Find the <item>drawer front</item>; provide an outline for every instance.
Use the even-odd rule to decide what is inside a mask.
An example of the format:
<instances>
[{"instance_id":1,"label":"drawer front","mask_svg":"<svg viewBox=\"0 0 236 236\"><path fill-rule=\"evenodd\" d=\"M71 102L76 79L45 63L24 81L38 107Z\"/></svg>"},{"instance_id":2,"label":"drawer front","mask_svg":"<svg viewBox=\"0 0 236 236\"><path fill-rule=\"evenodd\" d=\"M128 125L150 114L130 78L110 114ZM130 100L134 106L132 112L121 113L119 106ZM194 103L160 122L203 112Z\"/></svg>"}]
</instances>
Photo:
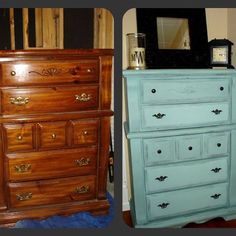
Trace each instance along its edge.
<instances>
[{"instance_id":1,"label":"drawer front","mask_svg":"<svg viewBox=\"0 0 236 236\"><path fill-rule=\"evenodd\" d=\"M9 181L21 181L30 180L45 179L63 177L71 176L92 174L96 175L97 151L97 147L92 147L90 148L70 149L54 151L34 152L25 153L11 154L6 155L8 165Z\"/></svg>"},{"instance_id":2,"label":"drawer front","mask_svg":"<svg viewBox=\"0 0 236 236\"><path fill-rule=\"evenodd\" d=\"M76 201L89 200L95 198L95 183L96 179L95 176L84 176L82 177L64 178L60 179L48 180L44 180L35 182L9 183L10 206L11 208L41 205L63 203Z\"/></svg>"},{"instance_id":3,"label":"drawer front","mask_svg":"<svg viewBox=\"0 0 236 236\"><path fill-rule=\"evenodd\" d=\"M171 139L147 139L146 141L145 139L143 143L144 147L144 156L146 164L147 165L151 165L157 163L161 163L168 162L175 159L175 141Z\"/></svg>"},{"instance_id":4,"label":"drawer front","mask_svg":"<svg viewBox=\"0 0 236 236\"><path fill-rule=\"evenodd\" d=\"M183 190L167 192L167 193L154 194L147 197L148 213L148 218L152 219L164 217L168 217L172 216L186 213L187 214L193 212L204 210L204 211L209 209L223 207L227 206L227 198L228 200L227 192L228 184L218 184L216 185L206 186L199 188L194 188Z\"/></svg>"},{"instance_id":5,"label":"drawer front","mask_svg":"<svg viewBox=\"0 0 236 236\"><path fill-rule=\"evenodd\" d=\"M225 156L225 158L221 158L210 160L206 160L189 163L180 163L173 165L165 166L149 167L145 169L146 185L146 189L147 193L151 193L161 191L175 189L183 187L194 186L211 183L226 181L228 177L228 160Z\"/></svg>"},{"instance_id":6,"label":"drawer front","mask_svg":"<svg viewBox=\"0 0 236 236\"><path fill-rule=\"evenodd\" d=\"M94 119L92 120L87 119L85 120L78 120L72 121L73 133L73 143L75 146L78 145L90 145L97 144L98 140L99 121L99 120Z\"/></svg>"},{"instance_id":7,"label":"drawer front","mask_svg":"<svg viewBox=\"0 0 236 236\"><path fill-rule=\"evenodd\" d=\"M35 61L25 61L17 63L2 63L1 65L2 81L3 85L23 85L44 84L67 83L92 82L97 82L99 79L99 61L95 59L86 60L59 61L49 62L41 61L43 62Z\"/></svg>"},{"instance_id":8,"label":"drawer front","mask_svg":"<svg viewBox=\"0 0 236 236\"><path fill-rule=\"evenodd\" d=\"M43 122L39 124L40 139L39 146L39 147L43 149L46 148L56 148L65 147L66 145L66 122L60 122L62 121L58 122Z\"/></svg>"},{"instance_id":9,"label":"drawer front","mask_svg":"<svg viewBox=\"0 0 236 236\"><path fill-rule=\"evenodd\" d=\"M201 136L185 136L187 137L182 137L177 141L178 143L178 149L179 159L185 159L200 158L201 156L202 150L201 140Z\"/></svg>"},{"instance_id":10,"label":"drawer front","mask_svg":"<svg viewBox=\"0 0 236 236\"><path fill-rule=\"evenodd\" d=\"M202 125L216 124L227 123L229 119L229 103L206 103L204 104L196 104L174 105L148 106L144 106L142 109L142 126L143 130L155 128L155 129L172 128L193 126Z\"/></svg>"},{"instance_id":11,"label":"drawer front","mask_svg":"<svg viewBox=\"0 0 236 236\"><path fill-rule=\"evenodd\" d=\"M22 151L29 151L34 149L34 140L33 135L34 125L32 124L4 124L3 126L4 130L4 134L6 142L6 144L5 148L7 152Z\"/></svg>"},{"instance_id":12,"label":"drawer front","mask_svg":"<svg viewBox=\"0 0 236 236\"><path fill-rule=\"evenodd\" d=\"M230 141L230 137L229 133L217 133L215 134L210 134L204 135L205 145L205 154L209 156L221 155L229 153Z\"/></svg>"},{"instance_id":13,"label":"drawer front","mask_svg":"<svg viewBox=\"0 0 236 236\"><path fill-rule=\"evenodd\" d=\"M151 103L155 104L166 103L175 103L182 102L187 100L188 102L193 101L197 101L197 102L201 101L224 100L229 99L230 92L229 89L229 81L227 78L221 79L212 78L210 79L185 79L167 80L169 79L161 80L145 80L141 82L141 86L142 102L145 103Z\"/></svg>"},{"instance_id":14,"label":"drawer front","mask_svg":"<svg viewBox=\"0 0 236 236\"><path fill-rule=\"evenodd\" d=\"M54 112L77 111L83 110L94 109L98 108L98 86L82 86L78 87L65 87L43 88L17 89L6 89L2 91L2 114L26 114L31 113Z\"/></svg>"}]
</instances>

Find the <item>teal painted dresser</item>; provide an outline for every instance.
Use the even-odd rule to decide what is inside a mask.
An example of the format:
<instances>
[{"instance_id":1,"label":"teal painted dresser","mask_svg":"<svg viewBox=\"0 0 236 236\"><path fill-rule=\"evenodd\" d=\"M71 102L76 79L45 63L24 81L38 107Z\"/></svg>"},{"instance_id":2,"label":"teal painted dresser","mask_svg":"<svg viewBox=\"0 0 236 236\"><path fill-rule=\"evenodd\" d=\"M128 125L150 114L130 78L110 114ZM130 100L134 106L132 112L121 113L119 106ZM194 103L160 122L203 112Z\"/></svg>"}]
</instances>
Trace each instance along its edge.
<instances>
[{"instance_id":1,"label":"teal painted dresser","mask_svg":"<svg viewBox=\"0 0 236 236\"><path fill-rule=\"evenodd\" d=\"M124 71L124 76L127 107L127 121L125 125L126 135L129 145L129 156L131 183L131 201L130 201L132 217L135 227L149 227L153 228L174 227L181 227L191 222L203 222L216 217L222 217L227 220L236 219L236 70L218 70L208 69L180 70L141 70L137 71L131 70Z\"/></svg>"}]
</instances>

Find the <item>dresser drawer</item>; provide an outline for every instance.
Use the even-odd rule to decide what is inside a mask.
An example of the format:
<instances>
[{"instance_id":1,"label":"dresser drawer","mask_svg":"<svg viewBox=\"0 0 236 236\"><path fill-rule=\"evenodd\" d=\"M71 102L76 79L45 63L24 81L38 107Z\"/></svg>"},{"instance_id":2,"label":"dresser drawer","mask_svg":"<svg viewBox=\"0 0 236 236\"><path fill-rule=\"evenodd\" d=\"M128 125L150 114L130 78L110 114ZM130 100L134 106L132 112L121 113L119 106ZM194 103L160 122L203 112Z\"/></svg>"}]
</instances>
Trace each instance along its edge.
<instances>
[{"instance_id":1,"label":"dresser drawer","mask_svg":"<svg viewBox=\"0 0 236 236\"><path fill-rule=\"evenodd\" d=\"M201 78L197 79L188 79L186 76L186 79L174 79L176 80L166 78L165 80L154 80L146 79L141 82L142 103L150 104L171 103L176 103L188 101L188 102L193 101L204 101L225 100L229 99L230 92L229 89L229 81L227 77L223 79L217 79L213 77L209 79L205 79Z\"/></svg>"},{"instance_id":2,"label":"dresser drawer","mask_svg":"<svg viewBox=\"0 0 236 236\"><path fill-rule=\"evenodd\" d=\"M70 149L54 151L34 152L23 153L13 154L7 154L8 171L9 181L21 181L30 180L45 179L62 177L79 175L96 174L97 152L97 147L89 147L91 148Z\"/></svg>"},{"instance_id":3,"label":"dresser drawer","mask_svg":"<svg viewBox=\"0 0 236 236\"><path fill-rule=\"evenodd\" d=\"M209 210L214 208L225 207L227 206L228 197L227 194L228 184L218 184L216 185L206 186L198 188L194 188L176 191L167 192L165 193L155 194L147 196L148 213L148 217L151 221L151 219L174 216L174 215L187 214L203 210Z\"/></svg>"},{"instance_id":4,"label":"dresser drawer","mask_svg":"<svg viewBox=\"0 0 236 236\"><path fill-rule=\"evenodd\" d=\"M39 88L17 89L6 89L2 90L2 114L25 114L32 113L55 112L76 111L92 109L97 109L99 104L98 101L98 86L92 86L59 87L45 88Z\"/></svg>"},{"instance_id":5,"label":"dresser drawer","mask_svg":"<svg viewBox=\"0 0 236 236\"><path fill-rule=\"evenodd\" d=\"M97 144L98 138L99 122L100 121L95 119L91 120L88 119L84 120L78 120L72 121L73 137L73 145L77 146L78 145L90 145Z\"/></svg>"},{"instance_id":6,"label":"dresser drawer","mask_svg":"<svg viewBox=\"0 0 236 236\"><path fill-rule=\"evenodd\" d=\"M184 187L201 185L211 183L222 182L227 180L228 176L228 160L225 156L225 158L220 158L208 160L197 161L189 163L180 163L173 165L160 166L152 167L148 167L145 169L146 189L147 193L151 193L155 192L168 190L180 188Z\"/></svg>"},{"instance_id":7,"label":"dresser drawer","mask_svg":"<svg viewBox=\"0 0 236 236\"><path fill-rule=\"evenodd\" d=\"M229 104L230 103L223 102L219 103L214 103L194 104L172 105L148 106L143 106L142 111L142 126L143 130L157 129L172 128L182 127L199 126L214 124L221 124L229 122L229 113L230 109Z\"/></svg>"},{"instance_id":8,"label":"dresser drawer","mask_svg":"<svg viewBox=\"0 0 236 236\"><path fill-rule=\"evenodd\" d=\"M39 128L39 138L40 136L39 142L39 146L41 149L48 148L58 148L65 147L67 143L66 142L66 122L62 121L58 121L60 122L42 122L38 124Z\"/></svg>"},{"instance_id":9,"label":"dresser drawer","mask_svg":"<svg viewBox=\"0 0 236 236\"><path fill-rule=\"evenodd\" d=\"M227 154L229 153L230 141L230 137L229 133L216 133L212 134L208 134L204 135L205 145L205 154L209 156L213 156Z\"/></svg>"},{"instance_id":10,"label":"dresser drawer","mask_svg":"<svg viewBox=\"0 0 236 236\"><path fill-rule=\"evenodd\" d=\"M194 135L192 136L188 136L180 137L177 142L178 144L178 151L179 159L183 159L181 160L188 159L197 158L201 158L202 152L202 140L200 135Z\"/></svg>"},{"instance_id":11,"label":"dresser drawer","mask_svg":"<svg viewBox=\"0 0 236 236\"><path fill-rule=\"evenodd\" d=\"M44 84L67 83L90 82L97 82L99 79L99 61L96 59L82 59L84 60L58 61L50 61L46 62L44 61L27 61L4 63L1 64L1 69L2 85L25 85Z\"/></svg>"},{"instance_id":12,"label":"dresser drawer","mask_svg":"<svg viewBox=\"0 0 236 236\"><path fill-rule=\"evenodd\" d=\"M166 139L158 138L156 139L147 139L143 141L144 151L144 156L146 165L150 165L158 163L163 163L175 160L175 140L171 139Z\"/></svg>"},{"instance_id":13,"label":"dresser drawer","mask_svg":"<svg viewBox=\"0 0 236 236\"><path fill-rule=\"evenodd\" d=\"M11 208L41 205L63 203L75 201L89 200L95 198L95 184L96 180L95 176L84 176L82 177L75 177L58 179L37 181L38 182L9 183L9 187L10 205Z\"/></svg>"},{"instance_id":14,"label":"dresser drawer","mask_svg":"<svg viewBox=\"0 0 236 236\"><path fill-rule=\"evenodd\" d=\"M7 152L22 151L29 151L34 149L34 134L33 136L34 125L32 124L4 124L3 126L4 130L4 134L6 142L5 148Z\"/></svg>"}]
</instances>

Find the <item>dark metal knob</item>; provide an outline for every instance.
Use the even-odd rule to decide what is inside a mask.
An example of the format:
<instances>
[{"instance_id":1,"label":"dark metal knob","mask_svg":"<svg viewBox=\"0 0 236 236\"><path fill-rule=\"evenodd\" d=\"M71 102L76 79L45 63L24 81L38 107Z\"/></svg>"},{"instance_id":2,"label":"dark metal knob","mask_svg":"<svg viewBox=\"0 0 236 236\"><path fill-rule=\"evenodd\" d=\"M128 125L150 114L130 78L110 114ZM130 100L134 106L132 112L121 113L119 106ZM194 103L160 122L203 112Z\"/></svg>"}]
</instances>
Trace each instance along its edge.
<instances>
[{"instance_id":1,"label":"dark metal knob","mask_svg":"<svg viewBox=\"0 0 236 236\"><path fill-rule=\"evenodd\" d=\"M220 194L215 194L211 196L211 198L216 199L217 199L222 195Z\"/></svg>"},{"instance_id":2,"label":"dark metal knob","mask_svg":"<svg viewBox=\"0 0 236 236\"><path fill-rule=\"evenodd\" d=\"M157 149L157 153L160 154L163 152L159 149L158 151Z\"/></svg>"},{"instance_id":3,"label":"dark metal knob","mask_svg":"<svg viewBox=\"0 0 236 236\"><path fill-rule=\"evenodd\" d=\"M222 92L224 89L224 87L221 86L220 89Z\"/></svg>"},{"instance_id":4,"label":"dark metal knob","mask_svg":"<svg viewBox=\"0 0 236 236\"><path fill-rule=\"evenodd\" d=\"M152 93L156 93L156 89L152 89L151 91Z\"/></svg>"},{"instance_id":5,"label":"dark metal knob","mask_svg":"<svg viewBox=\"0 0 236 236\"><path fill-rule=\"evenodd\" d=\"M193 149L192 146L189 146L188 149L189 150L191 151Z\"/></svg>"},{"instance_id":6,"label":"dark metal knob","mask_svg":"<svg viewBox=\"0 0 236 236\"><path fill-rule=\"evenodd\" d=\"M159 113L158 113L156 114L155 114L152 116L158 118L156 119L161 119L165 116L167 115Z\"/></svg>"},{"instance_id":7,"label":"dark metal knob","mask_svg":"<svg viewBox=\"0 0 236 236\"><path fill-rule=\"evenodd\" d=\"M219 168L215 167L217 168L211 169L212 172L217 173L223 168Z\"/></svg>"},{"instance_id":8,"label":"dark metal knob","mask_svg":"<svg viewBox=\"0 0 236 236\"><path fill-rule=\"evenodd\" d=\"M216 109L211 111L217 115L221 113L223 111L221 110Z\"/></svg>"},{"instance_id":9,"label":"dark metal knob","mask_svg":"<svg viewBox=\"0 0 236 236\"><path fill-rule=\"evenodd\" d=\"M158 177L155 179L161 182L168 178L168 176L159 176L161 177Z\"/></svg>"},{"instance_id":10,"label":"dark metal knob","mask_svg":"<svg viewBox=\"0 0 236 236\"><path fill-rule=\"evenodd\" d=\"M170 205L170 203L161 203L163 204L159 204L158 207L163 208L161 209L167 208L168 205Z\"/></svg>"},{"instance_id":11,"label":"dark metal knob","mask_svg":"<svg viewBox=\"0 0 236 236\"><path fill-rule=\"evenodd\" d=\"M217 143L217 147L221 147L221 143Z\"/></svg>"}]
</instances>

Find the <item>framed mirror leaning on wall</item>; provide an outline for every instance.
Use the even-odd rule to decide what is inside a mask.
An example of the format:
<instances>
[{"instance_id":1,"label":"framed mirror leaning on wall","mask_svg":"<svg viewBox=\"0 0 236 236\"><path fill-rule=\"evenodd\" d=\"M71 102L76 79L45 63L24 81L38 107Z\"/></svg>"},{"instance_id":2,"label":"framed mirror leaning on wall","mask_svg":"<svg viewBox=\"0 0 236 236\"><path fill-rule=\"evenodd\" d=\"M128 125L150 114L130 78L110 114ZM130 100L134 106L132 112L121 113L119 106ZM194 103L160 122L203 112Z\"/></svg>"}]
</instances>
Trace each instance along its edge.
<instances>
[{"instance_id":1,"label":"framed mirror leaning on wall","mask_svg":"<svg viewBox=\"0 0 236 236\"><path fill-rule=\"evenodd\" d=\"M137 7L136 11L137 19L137 29L139 33L146 33L146 58L147 68L153 69L158 68L209 68L208 61L209 56L208 47L208 42L205 9L203 8L192 9L188 8L180 9L164 8L160 9L146 8L141 9Z\"/></svg>"}]
</instances>

